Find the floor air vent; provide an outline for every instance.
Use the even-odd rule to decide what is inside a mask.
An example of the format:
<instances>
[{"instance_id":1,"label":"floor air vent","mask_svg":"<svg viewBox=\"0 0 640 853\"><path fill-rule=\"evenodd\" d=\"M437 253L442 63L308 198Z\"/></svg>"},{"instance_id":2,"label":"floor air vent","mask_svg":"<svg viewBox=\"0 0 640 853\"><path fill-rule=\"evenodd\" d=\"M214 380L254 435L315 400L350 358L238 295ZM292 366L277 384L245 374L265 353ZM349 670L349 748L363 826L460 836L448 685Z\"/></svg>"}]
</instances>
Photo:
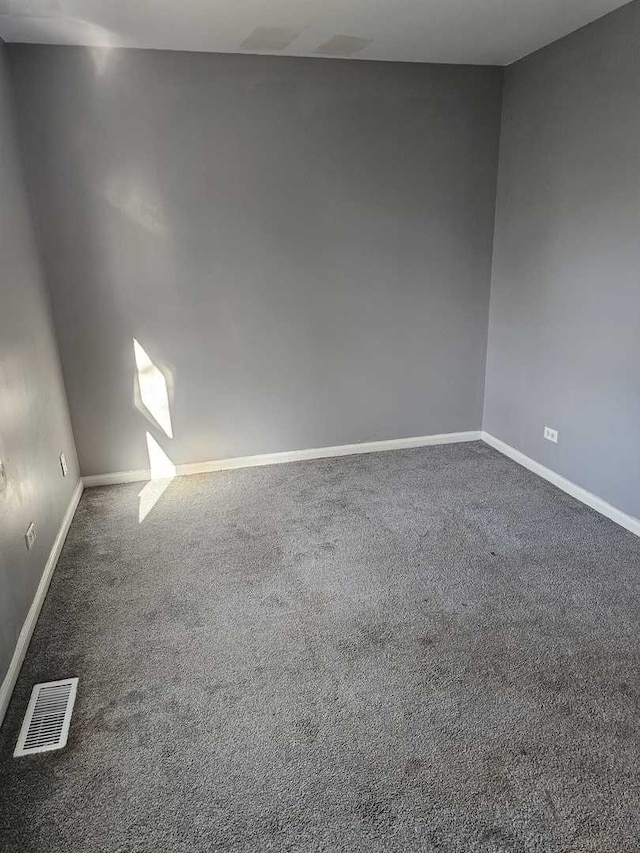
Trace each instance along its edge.
<instances>
[{"instance_id":1,"label":"floor air vent","mask_svg":"<svg viewBox=\"0 0 640 853\"><path fill-rule=\"evenodd\" d=\"M64 747L67 742L70 722L77 691L78 677L46 683L36 684L33 688L29 703L14 753L14 757L56 750Z\"/></svg>"}]
</instances>

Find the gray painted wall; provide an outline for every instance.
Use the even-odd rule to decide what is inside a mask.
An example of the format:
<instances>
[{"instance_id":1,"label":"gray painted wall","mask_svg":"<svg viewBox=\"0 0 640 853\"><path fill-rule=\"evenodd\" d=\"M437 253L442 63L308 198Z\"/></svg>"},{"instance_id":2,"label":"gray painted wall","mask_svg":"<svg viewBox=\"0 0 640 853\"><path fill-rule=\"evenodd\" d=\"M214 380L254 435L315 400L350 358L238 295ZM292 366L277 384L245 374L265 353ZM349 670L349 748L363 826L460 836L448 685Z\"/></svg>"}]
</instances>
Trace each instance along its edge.
<instances>
[{"instance_id":1,"label":"gray painted wall","mask_svg":"<svg viewBox=\"0 0 640 853\"><path fill-rule=\"evenodd\" d=\"M640 49L640 3L635 2L514 65L506 71L501 142L484 421L484 429L635 517L640 517ZM543 440L544 424L559 429L558 446Z\"/></svg>"},{"instance_id":2,"label":"gray painted wall","mask_svg":"<svg viewBox=\"0 0 640 853\"><path fill-rule=\"evenodd\" d=\"M0 42L0 435L0 457L4 462L7 474L6 488L0 491L0 683L5 676L19 633L32 601L50 551L78 479L78 469L51 319L27 204L14 134L4 44ZM37 538L34 549L27 553L24 536L30 521L35 521ZM60 451L65 451L69 466L69 476L63 480L58 459Z\"/></svg>"},{"instance_id":3,"label":"gray painted wall","mask_svg":"<svg viewBox=\"0 0 640 853\"><path fill-rule=\"evenodd\" d=\"M83 474L148 468L145 433L148 429L174 463L354 442L481 428L502 76L499 69L140 51L11 46L11 56L30 182L38 215L64 371ZM134 402L134 337L169 379L173 435L170 439L140 412Z\"/></svg>"}]
</instances>

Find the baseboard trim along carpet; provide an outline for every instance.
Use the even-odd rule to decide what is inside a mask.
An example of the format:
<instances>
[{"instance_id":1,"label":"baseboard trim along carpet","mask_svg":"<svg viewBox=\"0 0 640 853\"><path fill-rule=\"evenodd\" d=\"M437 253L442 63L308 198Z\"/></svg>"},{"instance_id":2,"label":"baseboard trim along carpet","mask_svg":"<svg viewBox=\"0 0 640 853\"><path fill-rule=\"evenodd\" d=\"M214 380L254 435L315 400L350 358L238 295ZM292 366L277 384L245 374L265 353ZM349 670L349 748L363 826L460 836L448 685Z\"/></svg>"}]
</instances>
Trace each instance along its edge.
<instances>
[{"instance_id":1,"label":"baseboard trim along carpet","mask_svg":"<svg viewBox=\"0 0 640 853\"><path fill-rule=\"evenodd\" d=\"M481 440L482 435L481 431L467 431L424 436L375 441L344 445L281 452L177 465L175 476L184 476L239 468L278 464L311 459L370 453L385 451L473 441ZM86 476L82 479L85 487L92 487L151 480L151 472L147 469Z\"/></svg>"},{"instance_id":2,"label":"baseboard trim along carpet","mask_svg":"<svg viewBox=\"0 0 640 853\"><path fill-rule=\"evenodd\" d=\"M613 506L606 501L562 476L497 438L486 432L482 432L481 439L496 450L554 485L560 489L636 535L640 537L640 519L634 517Z\"/></svg>"},{"instance_id":3,"label":"baseboard trim along carpet","mask_svg":"<svg viewBox=\"0 0 640 853\"><path fill-rule=\"evenodd\" d=\"M297 461L429 446L483 440L490 446L636 535L640 537L640 519L631 516L538 462L489 433L482 431L465 431L432 435L281 452L177 465L175 476L182 476L248 467L278 464ZM152 478L149 469L142 469L86 476L82 479L84 487L91 487L148 481Z\"/></svg>"},{"instance_id":4,"label":"baseboard trim along carpet","mask_svg":"<svg viewBox=\"0 0 640 853\"><path fill-rule=\"evenodd\" d=\"M60 554L83 491L83 482L79 480L66 511L60 527L51 549L33 600L19 635L13 655L6 675L0 687L0 725L5 714L43 604Z\"/></svg>"}]
</instances>

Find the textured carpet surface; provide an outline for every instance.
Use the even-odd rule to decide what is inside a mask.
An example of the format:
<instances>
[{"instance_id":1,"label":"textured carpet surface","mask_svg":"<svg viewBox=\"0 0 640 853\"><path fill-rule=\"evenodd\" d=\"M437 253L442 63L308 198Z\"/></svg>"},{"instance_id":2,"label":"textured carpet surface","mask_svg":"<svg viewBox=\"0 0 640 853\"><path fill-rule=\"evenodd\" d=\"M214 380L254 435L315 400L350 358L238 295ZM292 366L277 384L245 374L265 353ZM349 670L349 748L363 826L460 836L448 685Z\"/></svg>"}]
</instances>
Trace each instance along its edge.
<instances>
[{"instance_id":1,"label":"textured carpet surface","mask_svg":"<svg viewBox=\"0 0 640 853\"><path fill-rule=\"evenodd\" d=\"M140 484L85 491L62 555L0 737L0 850L18 853L252 851L429 851L435 853L629 853L640 850L640 541L479 442L224 472L174 480L141 524L138 519ZM15 760L11 755L33 682L79 675L79 692L67 750Z\"/></svg>"}]
</instances>

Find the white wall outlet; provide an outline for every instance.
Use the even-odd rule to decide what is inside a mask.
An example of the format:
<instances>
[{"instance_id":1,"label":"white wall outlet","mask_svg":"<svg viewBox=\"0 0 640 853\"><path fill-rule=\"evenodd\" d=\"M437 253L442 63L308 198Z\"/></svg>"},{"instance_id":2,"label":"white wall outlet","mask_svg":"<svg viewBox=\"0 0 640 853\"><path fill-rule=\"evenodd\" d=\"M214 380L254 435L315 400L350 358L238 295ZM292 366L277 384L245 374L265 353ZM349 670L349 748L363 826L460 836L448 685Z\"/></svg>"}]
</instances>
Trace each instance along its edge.
<instances>
[{"instance_id":1,"label":"white wall outlet","mask_svg":"<svg viewBox=\"0 0 640 853\"><path fill-rule=\"evenodd\" d=\"M6 470L4 463L1 459L0 462L0 494L5 490L7 482Z\"/></svg>"},{"instance_id":2,"label":"white wall outlet","mask_svg":"<svg viewBox=\"0 0 640 853\"><path fill-rule=\"evenodd\" d=\"M558 431L545 425L544 430L544 437L545 439L558 444Z\"/></svg>"},{"instance_id":3,"label":"white wall outlet","mask_svg":"<svg viewBox=\"0 0 640 853\"><path fill-rule=\"evenodd\" d=\"M66 458L64 453L62 451L59 458L63 477L66 477L68 473L68 468Z\"/></svg>"},{"instance_id":4,"label":"white wall outlet","mask_svg":"<svg viewBox=\"0 0 640 853\"><path fill-rule=\"evenodd\" d=\"M25 535L25 539L27 550L31 551L35 544L36 539L35 522L32 522L27 529Z\"/></svg>"}]
</instances>

